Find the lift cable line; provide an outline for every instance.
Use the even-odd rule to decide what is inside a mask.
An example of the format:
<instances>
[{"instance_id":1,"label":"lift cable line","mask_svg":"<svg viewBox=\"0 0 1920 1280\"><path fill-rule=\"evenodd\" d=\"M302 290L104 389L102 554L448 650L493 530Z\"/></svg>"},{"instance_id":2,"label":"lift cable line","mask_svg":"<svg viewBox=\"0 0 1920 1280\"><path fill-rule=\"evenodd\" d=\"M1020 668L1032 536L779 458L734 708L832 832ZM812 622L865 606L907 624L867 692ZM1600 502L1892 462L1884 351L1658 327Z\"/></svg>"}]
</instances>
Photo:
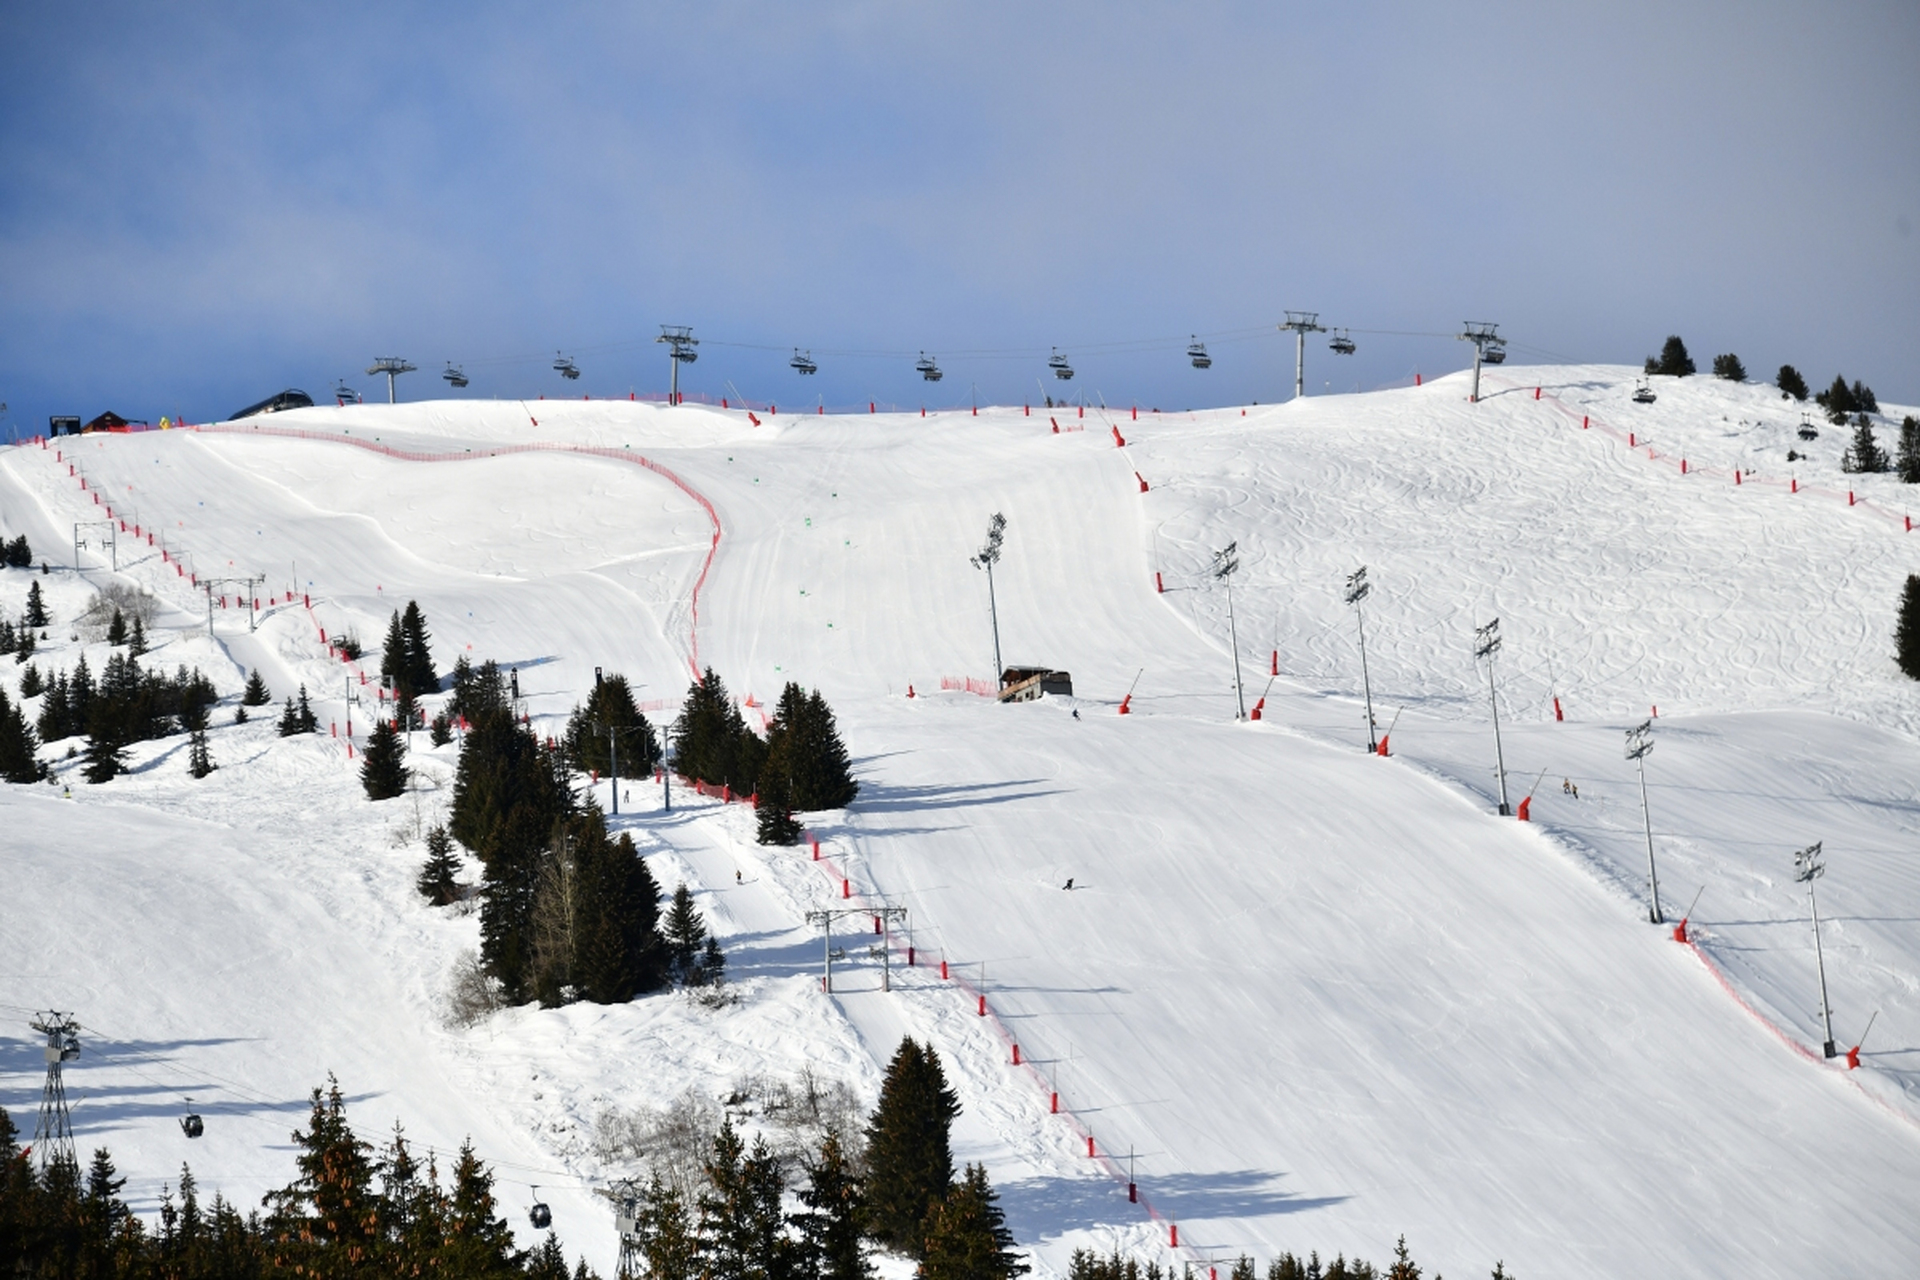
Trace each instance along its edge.
<instances>
[{"instance_id":1,"label":"lift cable line","mask_svg":"<svg viewBox=\"0 0 1920 1280\"><path fill-rule=\"evenodd\" d=\"M1650 814L1646 784L1644 759L1653 750L1650 719L1626 730L1626 758L1638 764L1644 830L1647 849L1649 885L1649 921L1655 925L1665 922L1660 904L1653 838L1651 833Z\"/></svg>"},{"instance_id":2,"label":"lift cable line","mask_svg":"<svg viewBox=\"0 0 1920 1280\"><path fill-rule=\"evenodd\" d=\"M1237 643L1237 626L1234 615L1231 591L1231 577L1239 568L1237 540L1215 553L1210 571L1213 578L1222 585L1226 592L1230 630L1230 643L1232 652L1237 705L1236 720L1244 720L1246 716L1242 678Z\"/></svg>"},{"instance_id":3,"label":"lift cable line","mask_svg":"<svg viewBox=\"0 0 1920 1280\"><path fill-rule=\"evenodd\" d=\"M389 405L396 403L395 380L399 375L414 371L417 367L403 358L395 357L378 357L367 370L368 375L384 374L387 378L389 389Z\"/></svg>"},{"instance_id":4,"label":"lift cable line","mask_svg":"<svg viewBox=\"0 0 1920 1280\"><path fill-rule=\"evenodd\" d=\"M1475 658L1486 661L1489 683L1489 693L1496 754L1496 775L1499 793L1499 814L1508 817L1512 812L1508 799L1506 775L1500 733L1493 658L1503 644L1499 631L1499 618L1476 629Z\"/></svg>"},{"instance_id":5,"label":"lift cable line","mask_svg":"<svg viewBox=\"0 0 1920 1280\"><path fill-rule=\"evenodd\" d=\"M1797 881L1807 885L1813 929L1816 945L1816 960L1820 986L1821 1006L1825 1035L1822 1054L1830 1060L1837 1054L1825 973L1814 882L1824 874L1826 867L1823 858L1823 842L1816 842L1794 855Z\"/></svg>"},{"instance_id":6,"label":"lift cable line","mask_svg":"<svg viewBox=\"0 0 1920 1280\"><path fill-rule=\"evenodd\" d=\"M1301 398L1304 391L1304 343L1307 332L1325 332L1326 328L1318 323L1318 312L1290 311L1285 312L1285 321L1277 327L1282 330L1292 330L1296 336L1296 366L1295 399Z\"/></svg>"},{"instance_id":7,"label":"lift cable line","mask_svg":"<svg viewBox=\"0 0 1920 1280\"><path fill-rule=\"evenodd\" d=\"M1362 667L1368 742L1368 750L1370 754L1377 752L1376 724L1371 701L1370 684L1364 638L1364 616L1362 603L1371 590L1367 577L1367 567L1363 565L1346 579L1345 603L1354 608L1359 631L1359 648Z\"/></svg>"},{"instance_id":8,"label":"lift cable line","mask_svg":"<svg viewBox=\"0 0 1920 1280\"><path fill-rule=\"evenodd\" d=\"M1007 520L1002 513L997 512L990 518L986 543L978 553L969 560L977 568L986 571L989 584L990 612L994 646L994 682L997 691L1004 672L997 621L997 604L993 580L993 566L1001 557Z\"/></svg>"}]
</instances>

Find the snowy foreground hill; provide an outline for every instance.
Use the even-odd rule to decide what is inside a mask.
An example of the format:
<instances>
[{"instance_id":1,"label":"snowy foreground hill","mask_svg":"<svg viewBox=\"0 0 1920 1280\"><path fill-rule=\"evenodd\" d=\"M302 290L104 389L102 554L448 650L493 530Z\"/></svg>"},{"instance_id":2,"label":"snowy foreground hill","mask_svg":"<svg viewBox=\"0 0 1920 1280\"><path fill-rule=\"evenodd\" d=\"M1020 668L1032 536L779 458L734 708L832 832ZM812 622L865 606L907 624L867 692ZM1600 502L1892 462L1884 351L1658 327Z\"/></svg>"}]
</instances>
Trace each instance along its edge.
<instances>
[{"instance_id":1,"label":"snowy foreground hill","mask_svg":"<svg viewBox=\"0 0 1920 1280\"><path fill-rule=\"evenodd\" d=\"M337 1074L363 1136L394 1124L443 1154L471 1134L519 1227L538 1187L564 1244L610 1275L618 1243L601 1187L638 1169L622 1128L690 1092L713 1102L812 1070L870 1100L903 1033L934 1041L962 1098L955 1157L985 1162L1038 1275L1059 1274L1076 1246L1176 1263L1314 1249L1382 1259L1402 1232L1429 1272L1534 1276L1915 1274L1920 1261L1920 691L1891 661L1894 606L1920 552L1897 477L1842 475L1843 428L1801 442L1799 408L1768 387L1657 378L1658 403L1634 405L1628 368L1505 368L1474 406L1459 375L1412 389L1177 415L1000 409L915 416L799 417L614 402L456 402L304 410L231 427L100 437L0 453L0 523L53 563L42 669L109 652L71 624L103 584L138 584L162 598L151 663L200 665L222 689L211 778L189 778L184 737L136 747L131 775L96 788L50 743L56 786L0 788L0 1101L30 1130L43 1070L31 1010L73 1010L87 1031L67 1078L82 1150L109 1145L148 1210L183 1162L242 1205L290 1179L290 1142L310 1088ZM630 783L620 816L665 886L689 882L728 949L740 1002L717 1012L673 996L447 1021L447 987L479 924L413 894L423 831L445 811L456 752L416 738L414 792L370 804L333 726L363 735L372 704L319 634L377 640L410 598L423 606L443 672L461 652L516 668L536 726L556 734L600 668L625 673L664 723L698 662L761 706L793 678L832 701L863 785L850 811L808 815L821 852L756 846L747 808ZM1077 697L1003 707L964 688L993 674L985 576L968 565L993 511L1009 518L995 583L1005 661L1070 670ZM908 909L886 992L869 922L847 924L831 998L807 910L888 903ZM1648 922L1639 786L1621 734L1657 710L1646 773L1664 905L1671 920L1699 893L1687 946ZM1812 935L1791 855L1820 839L1831 868L1819 887L1836 1040L1860 1059L1825 1061ZM244 673L257 668L278 698L306 684L324 732L283 741L266 715L229 725ZM1507 788L1533 821L1501 818L1477 627L1497 617ZM1372 698L1393 755L1369 756L1347 575L1365 564ZM261 625L207 603L174 568L181 552L201 577L265 576ZM75 521L128 519L115 575L91 547L71 570ZM1238 723L1226 595L1208 568L1237 542L1232 610L1251 721ZM17 618L33 574L5 570L0 608ZM191 1096L208 1132L190 1145L175 1122Z\"/></svg>"}]
</instances>

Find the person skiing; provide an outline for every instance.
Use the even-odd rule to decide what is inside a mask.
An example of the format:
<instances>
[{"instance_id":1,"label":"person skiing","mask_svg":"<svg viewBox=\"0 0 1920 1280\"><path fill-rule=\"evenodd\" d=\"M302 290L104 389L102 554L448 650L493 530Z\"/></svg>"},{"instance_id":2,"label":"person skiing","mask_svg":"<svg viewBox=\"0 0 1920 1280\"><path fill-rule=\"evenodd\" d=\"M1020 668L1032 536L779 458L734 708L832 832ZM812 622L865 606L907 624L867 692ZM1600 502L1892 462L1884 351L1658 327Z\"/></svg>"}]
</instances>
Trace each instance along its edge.
<instances>
[{"instance_id":1,"label":"person skiing","mask_svg":"<svg viewBox=\"0 0 1920 1280\"><path fill-rule=\"evenodd\" d=\"M1074 886L1074 877L1069 877L1063 887L1064 890L1069 891L1073 890Z\"/></svg>"}]
</instances>

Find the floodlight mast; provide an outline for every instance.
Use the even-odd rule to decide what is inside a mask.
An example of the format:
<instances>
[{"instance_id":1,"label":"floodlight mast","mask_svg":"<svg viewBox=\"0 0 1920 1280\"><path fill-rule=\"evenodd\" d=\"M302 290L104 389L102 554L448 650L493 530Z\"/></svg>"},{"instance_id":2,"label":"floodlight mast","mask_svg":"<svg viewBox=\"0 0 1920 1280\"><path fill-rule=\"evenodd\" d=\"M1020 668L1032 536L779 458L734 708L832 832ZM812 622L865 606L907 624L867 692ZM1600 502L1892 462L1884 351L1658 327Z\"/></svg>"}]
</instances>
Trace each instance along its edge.
<instances>
[{"instance_id":1,"label":"floodlight mast","mask_svg":"<svg viewBox=\"0 0 1920 1280\"><path fill-rule=\"evenodd\" d=\"M986 542L979 553L969 560L978 569L983 569L987 574L989 584L990 610L995 659L995 691L1001 687L1005 669L1003 665L997 623L997 605L993 581L993 567L1001 555L1007 521L1003 514L996 512L990 519Z\"/></svg>"},{"instance_id":2,"label":"floodlight mast","mask_svg":"<svg viewBox=\"0 0 1920 1280\"><path fill-rule=\"evenodd\" d=\"M670 370L670 406L677 406L680 402L678 387L678 372L681 362L692 363L697 360L698 339L694 338L690 326L676 325L662 325L660 335L655 342L669 344Z\"/></svg>"},{"instance_id":3,"label":"floodlight mast","mask_svg":"<svg viewBox=\"0 0 1920 1280\"><path fill-rule=\"evenodd\" d=\"M1463 331L1457 339L1473 342L1475 351L1472 386L1469 403L1478 403L1482 361L1489 350L1504 345L1497 334L1497 323L1465 321Z\"/></svg>"},{"instance_id":4,"label":"floodlight mast","mask_svg":"<svg viewBox=\"0 0 1920 1280\"><path fill-rule=\"evenodd\" d=\"M1242 677L1237 644L1237 627L1233 608L1230 579L1239 567L1236 540L1214 554L1211 575L1225 587L1229 614L1230 638L1233 660L1237 708L1236 720L1244 720L1246 715Z\"/></svg>"},{"instance_id":5,"label":"floodlight mast","mask_svg":"<svg viewBox=\"0 0 1920 1280\"><path fill-rule=\"evenodd\" d=\"M1821 1005L1825 1034L1823 1053L1827 1059L1835 1058L1837 1051L1833 1031L1819 927L1819 920L1813 882L1823 874L1826 868L1822 858L1822 842L1817 842L1795 854L1796 880L1807 884L1812 921L1816 944L1816 957L1821 993Z\"/></svg>"},{"instance_id":6,"label":"floodlight mast","mask_svg":"<svg viewBox=\"0 0 1920 1280\"><path fill-rule=\"evenodd\" d=\"M399 374L415 371L416 367L405 359L394 357L379 357L367 370L368 375L385 374L388 380L390 405L396 403L395 380Z\"/></svg>"},{"instance_id":7,"label":"floodlight mast","mask_svg":"<svg viewBox=\"0 0 1920 1280\"><path fill-rule=\"evenodd\" d=\"M1476 628L1476 645L1475 656L1487 662L1490 702L1496 750L1496 770L1500 799L1498 812L1503 816L1511 815L1500 733L1493 658L1501 646L1498 617L1484 626Z\"/></svg>"},{"instance_id":8,"label":"floodlight mast","mask_svg":"<svg viewBox=\"0 0 1920 1280\"><path fill-rule=\"evenodd\" d=\"M1363 674L1363 686L1368 734L1368 752L1377 753L1376 724L1371 702L1370 685L1364 638L1364 615L1361 606L1363 600L1370 592L1366 566L1361 566L1356 572L1348 576L1345 599L1347 604L1355 608L1359 632L1359 645Z\"/></svg>"},{"instance_id":9,"label":"floodlight mast","mask_svg":"<svg viewBox=\"0 0 1920 1280\"><path fill-rule=\"evenodd\" d=\"M1626 758L1635 761L1638 765L1644 829L1647 849L1649 884L1649 921L1655 925L1664 923L1658 892L1657 873L1644 768L1644 760L1653 748L1650 719L1626 731Z\"/></svg>"},{"instance_id":10,"label":"floodlight mast","mask_svg":"<svg viewBox=\"0 0 1920 1280\"><path fill-rule=\"evenodd\" d=\"M1296 334L1296 370L1295 399L1300 398L1304 392L1304 339L1307 332L1326 332L1325 328L1318 323L1317 312L1285 311L1286 320L1278 326L1282 330L1293 330Z\"/></svg>"}]
</instances>

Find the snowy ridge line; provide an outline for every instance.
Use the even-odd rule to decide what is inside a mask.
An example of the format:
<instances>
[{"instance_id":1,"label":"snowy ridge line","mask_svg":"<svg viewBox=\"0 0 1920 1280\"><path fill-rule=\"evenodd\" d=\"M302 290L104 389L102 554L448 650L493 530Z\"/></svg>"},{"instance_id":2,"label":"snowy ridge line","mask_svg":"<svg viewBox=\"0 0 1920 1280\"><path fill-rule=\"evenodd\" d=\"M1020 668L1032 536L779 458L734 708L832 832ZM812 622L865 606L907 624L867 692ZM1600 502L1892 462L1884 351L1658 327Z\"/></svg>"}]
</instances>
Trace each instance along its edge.
<instances>
[{"instance_id":1,"label":"snowy ridge line","mask_svg":"<svg viewBox=\"0 0 1920 1280\"><path fill-rule=\"evenodd\" d=\"M1178 1243L1177 1224L1155 1206L1150 1197L1119 1168L1115 1155L1099 1148L1091 1128L1066 1100L1060 1100L1056 1111L1050 1106L1046 1114L1061 1119L1098 1168L1120 1187L1135 1186L1136 1202L1150 1222L1168 1227L1170 1233L1162 1243L1176 1256L1184 1256L1193 1263L1206 1264L1201 1245ZM1030 1057L1010 1063L1019 1043L983 990L959 973L956 964L942 949L941 964L944 971L941 981L957 988L1006 1050L1002 1057L1002 1066L1011 1066L1051 1101L1060 1097L1057 1082L1043 1075ZM812 848L812 861L828 879L830 891L839 889L836 899L871 909L872 897L866 890L853 888L849 872L823 851L821 841L806 830L802 836ZM898 955L906 948L890 929L884 938L890 950ZM916 957L907 957L910 970L920 968Z\"/></svg>"},{"instance_id":2,"label":"snowy ridge line","mask_svg":"<svg viewBox=\"0 0 1920 1280\"><path fill-rule=\"evenodd\" d=\"M1655 446L1638 441L1636 432L1624 432L1589 413L1581 414L1556 396L1546 393L1540 385L1535 384L1536 399L1551 405L1570 419L1576 415L1582 418L1583 429L1597 430L1629 446L1629 451L1636 456L1644 448L1647 460L1677 463L1680 474L1732 478L1736 485L1752 484L1838 500L1844 498L1849 507L1864 508L1911 533L1913 527L1910 513L1896 514L1882 504L1866 498L1858 498L1854 490L1842 491L1819 485L1800 486L1796 476L1785 480L1743 472L1739 469L1714 466L1693 466L1685 456L1658 453ZM1509 389L1524 390L1526 384L1507 382Z\"/></svg>"},{"instance_id":3,"label":"snowy ridge line","mask_svg":"<svg viewBox=\"0 0 1920 1280\"><path fill-rule=\"evenodd\" d=\"M254 426L243 428L223 424L189 427L191 431L238 435L262 435L348 445L405 462L455 462L522 453L564 453L609 459L639 465L669 481L704 510L713 528L708 549L689 594L689 664L695 680L701 677L698 635L700 597L720 544L723 526L711 501L670 469L631 450L597 446L541 442L484 446L484 451L434 453L410 451L354 437L298 429Z\"/></svg>"}]
</instances>

